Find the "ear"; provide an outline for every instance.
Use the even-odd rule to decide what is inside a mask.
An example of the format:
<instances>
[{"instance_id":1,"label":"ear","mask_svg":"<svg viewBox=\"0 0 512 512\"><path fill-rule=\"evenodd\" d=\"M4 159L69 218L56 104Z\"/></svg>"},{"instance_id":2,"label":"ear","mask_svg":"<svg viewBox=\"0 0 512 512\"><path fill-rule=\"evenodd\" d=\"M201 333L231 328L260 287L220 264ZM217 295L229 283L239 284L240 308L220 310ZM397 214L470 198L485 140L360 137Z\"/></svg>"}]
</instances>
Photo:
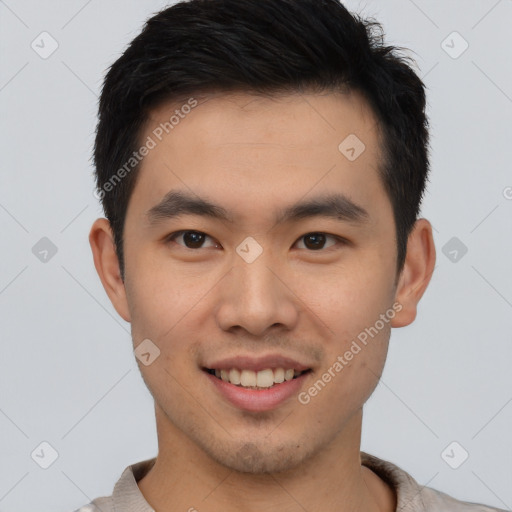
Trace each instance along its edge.
<instances>
[{"instance_id":1,"label":"ear","mask_svg":"<svg viewBox=\"0 0 512 512\"><path fill-rule=\"evenodd\" d=\"M89 236L89 241L92 251L94 260L94 264L103 286L112 304L118 313L125 321L130 322L130 317L126 294L125 286L120 274L120 270L118 258L115 249L114 239L111 227L109 221L104 218L99 218L93 224Z\"/></svg>"},{"instance_id":2,"label":"ear","mask_svg":"<svg viewBox=\"0 0 512 512\"><path fill-rule=\"evenodd\" d=\"M425 219L418 219L415 224L409 236L408 240L406 257L396 290L395 299L402 307L396 314L391 323L391 327L402 327L410 324L415 320L417 311L417 306L429 283L435 266L436 254L432 231L432 227L429 221Z\"/></svg>"}]
</instances>

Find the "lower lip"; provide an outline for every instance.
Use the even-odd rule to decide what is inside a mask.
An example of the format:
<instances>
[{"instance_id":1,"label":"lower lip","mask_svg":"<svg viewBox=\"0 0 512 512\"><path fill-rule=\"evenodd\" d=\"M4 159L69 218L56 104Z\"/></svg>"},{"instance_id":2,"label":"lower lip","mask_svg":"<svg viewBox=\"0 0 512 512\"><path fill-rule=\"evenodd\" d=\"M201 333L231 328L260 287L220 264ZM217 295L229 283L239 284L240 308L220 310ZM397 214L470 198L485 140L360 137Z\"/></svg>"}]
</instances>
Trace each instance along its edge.
<instances>
[{"instance_id":1,"label":"lower lip","mask_svg":"<svg viewBox=\"0 0 512 512\"><path fill-rule=\"evenodd\" d=\"M309 372L303 373L298 377L282 383L276 384L272 387L259 390L247 389L224 381L209 373L204 371L205 374L220 393L226 399L237 408L253 412L261 412L274 409L281 405L292 396L297 395L304 382Z\"/></svg>"}]
</instances>

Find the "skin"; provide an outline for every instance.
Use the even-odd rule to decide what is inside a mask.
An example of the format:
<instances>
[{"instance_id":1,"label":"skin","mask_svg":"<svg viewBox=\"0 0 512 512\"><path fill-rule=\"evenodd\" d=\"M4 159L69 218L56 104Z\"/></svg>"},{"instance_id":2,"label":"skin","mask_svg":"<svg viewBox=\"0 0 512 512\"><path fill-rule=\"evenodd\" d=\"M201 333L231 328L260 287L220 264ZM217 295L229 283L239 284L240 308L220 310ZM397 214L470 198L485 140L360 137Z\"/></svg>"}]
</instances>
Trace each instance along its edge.
<instances>
[{"instance_id":1,"label":"skin","mask_svg":"<svg viewBox=\"0 0 512 512\"><path fill-rule=\"evenodd\" d=\"M265 98L239 93L213 95L196 107L145 157L128 208L125 226L125 283L121 278L108 220L96 219L89 236L97 272L116 311L131 324L134 347L147 337L160 349L160 355L150 366L138 365L155 402L159 453L154 467L138 484L148 503L159 512L195 509L200 512L278 509L284 511L395 511L396 493L373 472L361 465L360 448L363 405L375 389L385 364L391 328L408 325L415 320L417 305L429 283L436 260L431 223L419 218L409 239L405 267L396 276L396 243L392 207L377 171L381 159L378 125L370 108L358 94L306 94ZM307 390L347 350L354 339L396 303L402 307L352 360L305 406L294 396L274 410L256 413L240 410L222 397L200 369L205 362L240 354L256 356L279 353L298 359L313 368L300 391ZM278 209L305 198L334 191L341 191L369 212L368 223L358 224L318 216L280 225L273 218ZM234 224L190 214L151 226L145 213L171 190L189 191L220 205L236 218ZM352 132L364 142L366 149L355 161L349 161L337 147ZM248 235L256 239L264 252L248 265L235 250ZM176 105L166 104L153 111L140 140L174 113ZM183 236L169 242L167 235L182 230L193 230L207 234L202 247L189 249ZM327 236L324 248L314 250L303 236L309 233L324 233L344 238L346 243Z\"/></svg>"}]
</instances>

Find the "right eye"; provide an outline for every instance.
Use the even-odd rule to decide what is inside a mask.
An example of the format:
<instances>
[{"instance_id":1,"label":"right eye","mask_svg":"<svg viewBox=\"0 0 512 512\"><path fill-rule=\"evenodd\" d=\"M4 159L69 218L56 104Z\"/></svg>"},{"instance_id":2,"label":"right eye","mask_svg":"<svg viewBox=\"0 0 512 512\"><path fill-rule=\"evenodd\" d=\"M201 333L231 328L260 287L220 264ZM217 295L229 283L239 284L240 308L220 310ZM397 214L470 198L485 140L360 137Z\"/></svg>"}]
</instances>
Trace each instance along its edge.
<instances>
[{"instance_id":1,"label":"right eye","mask_svg":"<svg viewBox=\"0 0 512 512\"><path fill-rule=\"evenodd\" d=\"M206 238L213 239L204 233L198 231L188 230L183 230L172 233L166 237L166 242L174 242L181 239L183 243L176 242L177 244L189 249L199 249L203 248L203 244ZM214 242L213 247L217 247L220 245L216 242Z\"/></svg>"}]
</instances>

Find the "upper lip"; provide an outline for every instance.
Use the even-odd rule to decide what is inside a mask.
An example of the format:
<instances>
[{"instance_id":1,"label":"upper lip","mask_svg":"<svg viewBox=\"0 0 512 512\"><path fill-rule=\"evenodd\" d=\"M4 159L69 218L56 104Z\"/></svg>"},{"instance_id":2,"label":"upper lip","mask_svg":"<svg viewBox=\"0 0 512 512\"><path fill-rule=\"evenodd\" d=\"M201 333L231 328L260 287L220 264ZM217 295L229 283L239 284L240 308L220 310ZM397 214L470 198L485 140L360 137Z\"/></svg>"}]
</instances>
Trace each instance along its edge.
<instances>
[{"instance_id":1,"label":"upper lip","mask_svg":"<svg viewBox=\"0 0 512 512\"><path fill-rule=\"evenodd\" d=\"M267 369L275 369L277 368L292 369L299 371L304 371L310 369L312 366L305 365L291 358L281 355L274 354L261 357L245 356L237 356L211 362L206 365L205 368L210 369L229 370L233 368L242 370L244 369L251 370L256 372Z\"/></svg>"}]
</instances>

